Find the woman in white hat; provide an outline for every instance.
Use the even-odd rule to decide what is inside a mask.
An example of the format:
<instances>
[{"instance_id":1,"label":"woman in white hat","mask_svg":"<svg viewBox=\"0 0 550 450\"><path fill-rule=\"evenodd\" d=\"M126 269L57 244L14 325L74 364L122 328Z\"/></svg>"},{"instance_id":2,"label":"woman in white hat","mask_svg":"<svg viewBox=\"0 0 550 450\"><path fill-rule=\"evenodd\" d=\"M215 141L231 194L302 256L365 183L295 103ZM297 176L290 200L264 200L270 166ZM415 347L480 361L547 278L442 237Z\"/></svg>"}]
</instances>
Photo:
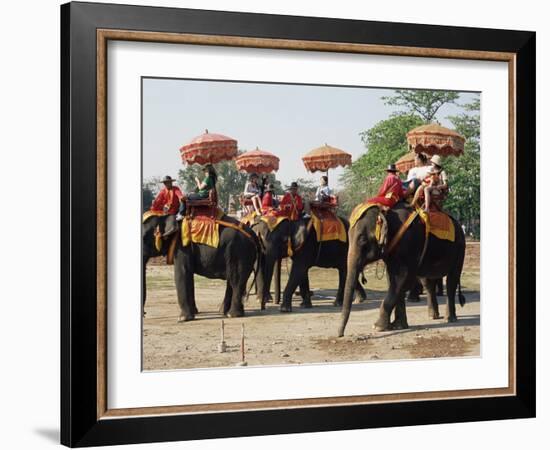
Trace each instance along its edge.
<instances>
[{"instance_id":1,"label":"woman in white hat","mask_svg":"<svg viewBox=\"0 0 550 450\"><path fill-rule=\"evenodd\" d=\"M431 159L431 168L421 187L416 192L413 204L416 204L422 188L424 190L425 204L425 210L428 211L430 210L432 195L440 195L443 191L448 189L448 180L446 172L443 170L441 158L439 155L434 155Z\"/></svg>"}]
</instances>

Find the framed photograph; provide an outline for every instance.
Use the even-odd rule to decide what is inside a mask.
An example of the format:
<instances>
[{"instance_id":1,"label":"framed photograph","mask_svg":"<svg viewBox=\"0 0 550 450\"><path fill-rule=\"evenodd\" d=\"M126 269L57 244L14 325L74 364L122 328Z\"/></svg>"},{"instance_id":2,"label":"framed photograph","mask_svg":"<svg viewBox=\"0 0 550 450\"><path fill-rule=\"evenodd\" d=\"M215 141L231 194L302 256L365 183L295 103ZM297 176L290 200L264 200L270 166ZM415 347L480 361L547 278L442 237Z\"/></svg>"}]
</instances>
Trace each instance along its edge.
<instances>
[{"instance_id":1,"label":"framed photograph","mask_svg":"<svg viewBox=\"0 0 550 450\"><path fill-rule=\"evenodd\" d=\"M61 442L73 447L535 417L535 187L535 33L531 32L71 2L61 7L62 218L61 379Z\"/></svg>"}]
</instances>

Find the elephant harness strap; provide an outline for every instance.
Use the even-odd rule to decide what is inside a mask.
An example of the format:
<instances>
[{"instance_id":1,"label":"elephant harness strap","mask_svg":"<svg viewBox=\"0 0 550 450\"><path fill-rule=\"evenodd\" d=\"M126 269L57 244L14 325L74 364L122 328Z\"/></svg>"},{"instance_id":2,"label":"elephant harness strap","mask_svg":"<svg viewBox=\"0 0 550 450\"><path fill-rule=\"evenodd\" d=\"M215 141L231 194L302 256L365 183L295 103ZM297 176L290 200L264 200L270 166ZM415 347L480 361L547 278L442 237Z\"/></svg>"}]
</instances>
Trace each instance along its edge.
<instances>
[{"instance_id":1,"label":"elephant harness strap","mask_svg":"<svg viewBox=\"0 0 550 450\"><path fill-rule=\"evenodd\" d=\"M397 232L390 242L386 250L386 254L391 254L395 249L398 244L410 226L413 222L419 215L420 209L415 209L407 218L402 224ZM428 235L430 230L429 219L426 223L426 237L424 245L424 249L422 255L422 260L424 255L428 240Z\"/></svg>"},{"instance_id":2,"label":"elephant harness strap","mask_svg":"<svg viewBox=\"0 0 550 450\"><path fill-rule=\"evenodd\" d=\"M405 233L417 216L420 217L425 226L425 238L422 252L419 261L419 265L421 265L427 250L429 239L428 240L430 232L439 239L447 240L454 242L455 238L454 225L451 218L446 214L442 212L426 212L420 208L416 208L403 223L396 234L391 241L386 251L389 255L393 251Z\"/></svg>"}]
</instances>

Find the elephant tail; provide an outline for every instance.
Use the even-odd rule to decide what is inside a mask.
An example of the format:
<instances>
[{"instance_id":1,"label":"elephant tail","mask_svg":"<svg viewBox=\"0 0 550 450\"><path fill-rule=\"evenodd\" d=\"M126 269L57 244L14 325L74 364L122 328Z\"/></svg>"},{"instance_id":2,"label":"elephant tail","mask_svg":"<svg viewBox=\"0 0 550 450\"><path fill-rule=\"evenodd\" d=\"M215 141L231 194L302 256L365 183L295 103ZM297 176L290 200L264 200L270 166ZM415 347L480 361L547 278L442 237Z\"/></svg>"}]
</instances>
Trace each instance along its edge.
<instances>
[{"instance_id":1,"label":"elephant tail","mask_svg":"<svg viewBox=\"0 0 550 450\"><path fill-rule=\"evenodd\" d=\"M462 293L461 288L460 278L458 284L458 297L461 308L462 307L465 305L466 301L465 297Z\"/></svg>"}]
</instances>

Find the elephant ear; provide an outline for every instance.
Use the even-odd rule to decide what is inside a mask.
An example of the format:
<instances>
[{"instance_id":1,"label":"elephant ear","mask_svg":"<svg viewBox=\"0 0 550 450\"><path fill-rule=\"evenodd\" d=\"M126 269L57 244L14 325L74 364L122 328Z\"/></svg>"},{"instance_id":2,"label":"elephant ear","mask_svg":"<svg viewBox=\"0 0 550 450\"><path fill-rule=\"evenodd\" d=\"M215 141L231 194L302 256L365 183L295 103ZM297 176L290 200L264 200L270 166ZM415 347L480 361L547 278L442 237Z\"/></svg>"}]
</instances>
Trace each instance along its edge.
<instances>
[{"instance_id":1,"label":"elephant ear","mask_svg":"<svg viewBox=\"0 0 550 450\"><path fill-rule=\"evenodd\" d=\"M382 250L385 248L387 241L388 229L388 225L387 220L384 213L381 210L378 214L376 222L375 235L378 244Z\"/></svg>"}]
</instances>

